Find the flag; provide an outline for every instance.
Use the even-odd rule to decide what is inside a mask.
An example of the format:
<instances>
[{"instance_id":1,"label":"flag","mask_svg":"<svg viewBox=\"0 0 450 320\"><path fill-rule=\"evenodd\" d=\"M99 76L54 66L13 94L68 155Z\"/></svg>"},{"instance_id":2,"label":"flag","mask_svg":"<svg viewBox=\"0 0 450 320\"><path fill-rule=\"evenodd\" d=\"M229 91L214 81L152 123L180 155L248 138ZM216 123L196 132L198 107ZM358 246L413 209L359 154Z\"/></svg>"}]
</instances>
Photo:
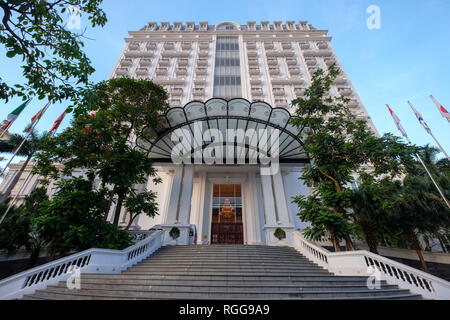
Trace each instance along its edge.
<instances>
[{"instance_id":1,"label":"flag","mask_svg":"<svg viewBox=\"0 0 450 320\"><path fill-rule=\"evenodd\" d=\"M430 129L424 120L419 112L415 109L411 103L411 102L408 101L408 103L412 109L416 116L420 124L422 124L422 125L428 133L429 134L431 134L431 130Z\"/></svg>"},{"instance_id":2,"label":"flag","mask_svg":"<svg viewBox=\"0 0 450 320\"><path fill-rule=\"evenodd\" d=\"M2 131L4 131L8 129L17 118L19 115L21 113L31 100L32 99L30 99L26 101L14 110L9 114L8 114L7 118L8 119L3 122L1 127Z\"/></svg>"},{"instance_id":3,"label":"flag","mask_svg":"<svg viewBox=\"0 0 450 320\"><path fill-rule=\"evenodd\" d=\"M50 104L50 102L48 102L37 114L33 116L31 120L31 124L26 128L26 131L30 132L33 127L35 124L41 117L46 110L47 108Z\"/></svg>"},{"instance_id":4,"label":"flag","mask_svg":"<svg viewBox=\"0 0 450 320\"><path fill-rule=\"evenodd\" d=\"M51 133L54 131L56 132L56 131L63 120L65 116L66 112L66 109L57 119L54 123L50 131L48 132Z\"/></svg>"},{"instance_id":5,"label":"flag","mask_svg":"<svg viewBox=\"0 0 450 320\"><path fill-rule=\"evenodd\" d=\"M396 115L391 109L388 104L387 106L388 108L398 129L407 140L408 138L408 137L405 131L401 125L400 122L400 120Z\"/></svg>"},{"instance_id":6,"label":"flag","mask_svg":"<svg viewBox=\"0 0 450 320\"><path fill-rule=\"evenodd\" d=\"M430 97L434 102L436 105L442 116L448 120L450 123L450 115L449 111L446 110L431 94Z\"/></svg>"}]
</instances>

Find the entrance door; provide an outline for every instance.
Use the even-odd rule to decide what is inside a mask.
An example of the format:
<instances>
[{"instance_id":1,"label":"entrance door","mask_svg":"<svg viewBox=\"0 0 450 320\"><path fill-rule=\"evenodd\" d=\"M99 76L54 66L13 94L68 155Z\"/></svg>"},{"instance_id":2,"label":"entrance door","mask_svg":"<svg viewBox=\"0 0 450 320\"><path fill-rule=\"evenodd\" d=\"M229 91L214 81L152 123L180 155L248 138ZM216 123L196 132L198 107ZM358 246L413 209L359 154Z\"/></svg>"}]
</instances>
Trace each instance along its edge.
<instances>
[{"instance_id":1,"label":"entrance door","mask_svg":"<svg viewBox=\"0 0 450 320\"><path fill-rule=\"evenodd\" d=\"M242 211L242 201L241 184L215 184L213 187L213 202L212 211L211 242L213 244L244 244L243 234Z\"/></svg>"}]
</instances>

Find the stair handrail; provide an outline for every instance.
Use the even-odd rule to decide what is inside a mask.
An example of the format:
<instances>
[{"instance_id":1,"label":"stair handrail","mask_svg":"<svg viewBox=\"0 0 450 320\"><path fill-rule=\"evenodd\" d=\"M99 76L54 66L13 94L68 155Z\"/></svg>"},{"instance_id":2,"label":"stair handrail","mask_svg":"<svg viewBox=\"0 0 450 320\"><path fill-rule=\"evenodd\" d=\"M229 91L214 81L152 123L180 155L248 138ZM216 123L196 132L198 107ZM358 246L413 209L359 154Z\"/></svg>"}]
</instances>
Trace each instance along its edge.
<instances>
[{"instance_id":1,"label":"stair handrail","mask_svg":"<svg viewBox=\"0 0 450 320\"><path fill-rule=\"evenodd\" d=\"M340 252L331 252L326 249L315 244L305 238L298 230L293 233L293 244L294 248L306 257L325 269L338 276L363 276L368 277L371 284L370 288L377 289L371 285L377 281L384 280L388 283L397 285L402 289L409 289L412 293L421 295L427 299L450 300L450 282L427 273L390 259L365 250L361 250Z\"/></svg>"},{"instance_id":2,"label":"stair handrail","mask_svg":"<svg viewBox=\"0 0 450 320\"><path fill-rule=\"evenodd\" d=\"M19 299L25 295L34 293L37 290L42 290L50 285L54 285L61 281L67 281L74 277L78 277L83 273L119 273L148 257L162 246L164 232L161 230L157 230L147 237L131 246L122 250L117 250L93 248L77 253L71 255L25 271L4 279L0 281L0 300Z\"/></svg>"}]
</instances>

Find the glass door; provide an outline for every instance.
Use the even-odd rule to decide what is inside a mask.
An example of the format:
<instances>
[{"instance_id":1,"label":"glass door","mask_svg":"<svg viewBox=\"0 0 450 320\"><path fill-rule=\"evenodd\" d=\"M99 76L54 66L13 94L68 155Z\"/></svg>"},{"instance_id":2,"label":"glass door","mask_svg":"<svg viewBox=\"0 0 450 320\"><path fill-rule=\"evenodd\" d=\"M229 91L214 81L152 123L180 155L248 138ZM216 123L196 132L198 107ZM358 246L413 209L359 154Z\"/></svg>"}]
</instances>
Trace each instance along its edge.
<instances>
[{"instance_id":1,"label":"glass door","mask_svg":"<svg viewBox=\"0 0 450 320\"><path fill-rule=\"evenodd\" d=\"M211 244L243 244L243 234L242 211L242 189L240 184L217 184L213 186L212 224L212 229Z\"/></svg>"}]
</instances>

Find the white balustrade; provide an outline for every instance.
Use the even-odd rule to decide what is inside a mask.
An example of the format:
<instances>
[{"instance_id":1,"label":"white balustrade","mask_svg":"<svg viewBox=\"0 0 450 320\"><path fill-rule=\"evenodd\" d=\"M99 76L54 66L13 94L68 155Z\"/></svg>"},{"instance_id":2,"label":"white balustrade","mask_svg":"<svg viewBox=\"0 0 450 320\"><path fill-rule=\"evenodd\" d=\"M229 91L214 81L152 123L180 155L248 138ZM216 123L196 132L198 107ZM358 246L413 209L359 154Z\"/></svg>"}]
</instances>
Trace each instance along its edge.
<instances>
[{"instance_id":1,"label":"white balustrade","mask_svg":"<svg viewBox=\"0 0 450 320\"><path fill-rule=\"evenodd\" d=\"M446 300L450 299L450 282L382 256L363 250L339 252L331 252L321 247L314 244L306 239L298 232L294 232L293 243L294 248L310 260L338 276L373 276L378 273L381 278L376 280L384 280L391 284L397 285L402 289L409 289L412 293L421 295L427 299L433 299Z\"/></svg>"},{"instance_id":2,"label":"white balustrade","mask_svg":"<svg viewBox=\"0 0 450 320\"><path fill-rule=\"evenodd\" d=\"M44 290L47 286L57 284L58 282L66 280L73 275L73 268L79 268L80 273L119 273L125 270L149 256L161 247L164 233L162 230L158 230L146 235L144 239L129 247L123 250L114 250L93 248L51 262L31 269L4 279L0 281L0 299L17 299L22 297L26 294L31 294L38 290ZM141 237L144 237L145 232L134 232Z\"/></svg>"}]
</instances>

